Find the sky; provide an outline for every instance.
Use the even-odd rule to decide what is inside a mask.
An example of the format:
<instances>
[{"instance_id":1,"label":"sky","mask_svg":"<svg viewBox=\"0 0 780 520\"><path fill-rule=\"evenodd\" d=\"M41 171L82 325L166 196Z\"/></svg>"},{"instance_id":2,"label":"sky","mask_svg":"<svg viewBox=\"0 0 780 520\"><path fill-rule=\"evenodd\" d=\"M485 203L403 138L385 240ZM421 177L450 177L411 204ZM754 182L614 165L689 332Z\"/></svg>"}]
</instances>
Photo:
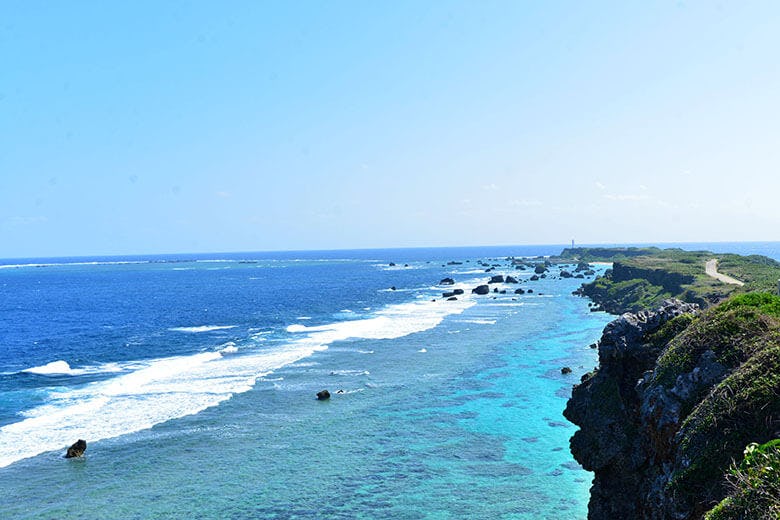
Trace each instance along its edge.
<instances>
[{"instance_id":1,"label":"sky","mask_svg":"<svg viewBox=\"0 0 780 520\"><path fill-rule=\"evenodd\" d=\"M64 2L2 0L0 4L0 258L92 255L521 244L755 241L780 240L780 2L678 2L394 1Z\"/></svg>"}]
</instances>

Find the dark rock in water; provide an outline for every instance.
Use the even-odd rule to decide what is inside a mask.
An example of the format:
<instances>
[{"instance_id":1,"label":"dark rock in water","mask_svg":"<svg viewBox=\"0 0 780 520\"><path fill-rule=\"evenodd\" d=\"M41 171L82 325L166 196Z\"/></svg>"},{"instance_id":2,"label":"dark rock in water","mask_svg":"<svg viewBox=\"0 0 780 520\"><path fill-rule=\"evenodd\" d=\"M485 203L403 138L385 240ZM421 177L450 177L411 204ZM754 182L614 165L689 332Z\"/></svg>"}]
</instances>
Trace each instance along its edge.
<instances>
[{"instance_id":1,"label":"dark rock in water","mask_svg":"<svg viewBox=\"0 0 780 520\"><path fill-rule=\"evenodd\" d=\"M586 262L579 262L576 268L575 267L575 272L578 272L590 270L591 268L590 264Z\"/></svg>"},{"instance_id":2,"label":"dark rock in water","mask_svg":"<svg viewBox=\"0 0 780 520\"><path fill-rule=\"evenodd\" d=\"M502 275L494 275L496 276L492 276L488 283L492 284L493 283L504 283L504 276Z\"/></svg>"},{"instance_id":3,"label":"dark rock in water","mask_svg":"<svg viewBox=\"0 0 780 520\"><path fill-rule=\"evenodd\" d=\"M598 344L597 343L593 343L589 345L589 348L594 349L598 348Z\"/></svg>"},{"instance_id":4,"label":"dark rock in water","mask_svg":"<svg viewBox=\"0 0 780 520\"><path fill-rule=\"evenodd\" d=\"M453 292L444 292L443 294L442 292L442 297L447 298L454 296L455 293Z\"/></svg>"},{"instance_id":5,"label":"dark rock in water","mask_svg":"<svg viewBox=\"0 0 780 520\"><path fill-rule=\"evenodd\" d=\"M565 270L561 270L560 274L561 278L572 278L573 275L569 272Z\"/></svg>"},{"instance_id":6,"label":"dark rock in water","mask_svg":"<svg viewBox=\"0 0 780 520\"><path fill-rule=\"evenodd\" d=\"M515 294L525 294L525 290L521 288L519 288L514 291Z\"/></svg>"},{"instance_id":7,"label":"dark rock in water","mask_svg":"<svg viewBox=\"0 0 780 520\"><path fill-rule=\"evenodd\" d=\"M501 294L507 294L507 291L506 290L502 290L498 292Z\"/></svg>"},{"instance_id":8,"label":"dark rock in water","mask_svg":"<svg viewBox=\"0 0 780 520\"><path fill-rule=\"evenodd\" d=\"M390 262L388 265L391 267L393 267L397 265L393 262Z\"/></svg>"},{"instance_id":9,"label":"dark rock in water","mask_svg":"<svg viewBox=\"0 0 780 520\"><path fill-rule=\"evenodd\" d=\"M572 371L573 370L569 367L562 367L561 370L561 374L566 375L571 373Z\"/></svg>"},{"instance_id":10,"label":"dark rock in water","mask_svg":"<svg viewBox=\"0 0 780 520\"><path fill-rule=\"evenodd\" d=\"M575 276L575 278L580 279L584 279L585 277L584 275L580 273Z\"/></svg>"},{"instance_id":11,"label":"dark rock in water","mask_svg":"<svg viewBox=\"0 0 780 520\"><path fill-rule=\"evenodd\" d=\"M80 439L67 449L66 453L65 458L71 458L82 457L87 448L87 444L85 440Z\"/></svg>"},{"instance_id":12,"label":"dark rock in water","mask_svg":"<svg viewBox=\"0 0 780 520\"><path fill-rule=\"evenodd\" d=\"M497 288L494 288L493 291L494 293L498 293L499 292Z\"/></svg>"},{"instance_id":13,"label":"dark rock in water","mask_svg":"<svg viewBox=\"0 0 780 520\"><path fill-rule=\"evenodd\" d=\"M439 285L452 285L455 283L453 278L448 277L443 279L439 282Z\"/></svg>"},{"instance_id":14,"label":"dark rock in water","mask_svg":"<svg viewBox=\"0 0 780 520\"><path fill-rule=\"evenodd\" d=\"M322 400L321 401L330 399L331 396L329 391L326 389L318 392L317 392L316 396L318 400Z\"/></svg>"},{"instance_id":15,"label":"dark rock in water","mask_svg":"<svg viewBox=\"0 0 780 520\"><path fill-rule=\"evenodd\" d=\"M396 288L395 286L391 286L390 290L391 289L393 291L397 290L396 289Z\"/></svg>"},{"instance_id":16,"label":"dark rock in water","mask_svg":"<svg viewBox=\"0 0 780 520\"><path fill-rule=\"evenodd\" d=\"M447 301L456 301L458 297L452 296L448 298L447 297Z\"/></svg>"},{"instance_id":17,"label":"dark rock in water","mask_svg":"<svg viewBox=\"0 0 780 520\"><path fill-rule=\"evenodd\" d=\"M534 270L535 274L542 274L546 272L547 271L547 267L543 264L537 264Z\"/></svg>"},{"instance_id":18,"label":"dark rock in water","mask_svg":"<svg viewBox=\"0 0 780 520\"><path fill-rule=\"evenodd\" d=\"M343 394L346 392L342 389L340 389L335 393L338 394Z\"/></svg>"},{"instance_id":19,"label":"dark rock in water","mask_svg":"<svg viewBox=\"0 0 780 520\"><path fill-rule=\"evenodd\" d=\"M457 288L459 289L454 289L453 292L454 295L460 295L464 294L464 291L465 290Z\"/></svg>"},{"instance_id":20,"label":"dark rock in water","mask_svg":"<svg viewBox=\"0 0 780 520\"><path fill-rule=\"evenodd\" d=\"M480 295L484 295L489 294L490 290L488 285L484 284L485 285L480 285L473 289L472 288L472 293Z\"/></svg>"},{"instance_id":21,"label":"dark rock in water","mask_svg":"<svg viewBox=\"0 0 780 520\"><path fill-rule=\"evenodd\" d=\"M447 265L462 265L463 262L455 261L451 261L447 262Z\"/></svg>"},{"instance_id":22,"label":"dark rock in water","mask_svg":"<svg viewBox=\"0 0 780 520\"><path fill-rule=\"evenodd\" d=\"M505 283L511 284L515 284L519 283L517 279L511 276L507 276L505 279Z\"/></svg>"},{"instance_id":23,"label":"dark rock in water","mask_svg":"<svg viewBox=\"0 0 780 520\"><path fill-rule=\"evenodd\" d=\"M532 281L538 281L540 277L535 274L531 276L529 280Z\"/></svg>"},{"instance_id":24,"label":"dark rock in water","mask_svg":"<svg viewBox=\"0 0 780 520\"><path fill-rule=\"evenodd\" d=\"M404 264L404 267L409 267L409 264Z\"/></svg>"},{"instance_id":25,"label":"dark rock in water","mask_svg":"<svg viewBox=\"0 0 780 520\"><path fill-rule=\"evenodd\" d=\"M486 274L488 272L494 271L493 270L493 268L489 268L485 269Z\"/></svg>"},{"instance_id":26,"label":"dark rock in water","mask_svg":"<svg viewBox=\"0 0 780 520\"><path fill-rule=\"evenodd\" d=\"M547 278L547 274L545 273L544 273L540 275L540 278Z\"/></svg>"},{"instance_id":27,"label":"dark rock in water","mask_svg":"<svg viewBox=\"0 0 780 520\"><path fill-rule=\"evenodd\" d=\"M527 292L528 293L530 294L534 292L532 289L528 289Z\"/></svg>"},{"instance_id":28,"label":"dark rock in water","mask_svg":"<svg viewBox=\"0 0 780 520\"><path fill-rule=\"evenodd\" d=\"M586 276L592 276L596 274L594 270L590 270L590 269L582 273Z\"/></svg>"}]
</instances>

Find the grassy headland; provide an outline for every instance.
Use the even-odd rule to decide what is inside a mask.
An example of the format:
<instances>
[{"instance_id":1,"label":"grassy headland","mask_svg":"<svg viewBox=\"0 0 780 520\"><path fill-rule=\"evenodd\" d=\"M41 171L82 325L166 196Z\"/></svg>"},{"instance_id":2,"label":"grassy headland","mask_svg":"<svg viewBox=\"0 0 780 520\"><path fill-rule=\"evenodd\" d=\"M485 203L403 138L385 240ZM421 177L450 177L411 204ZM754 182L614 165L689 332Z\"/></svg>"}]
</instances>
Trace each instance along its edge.
<instances>
[{"instance_id":1,"label":"grassy headland","mask_svg":"<svg viewBox=\"0 0 780 520\"><path fill-rule=\"evenodd\" d=\"M705 307L718 303L735 294L759 291L775 292L780 274L780 263L770 258L758 255L744 256L733 254L717 254L706 251L685 251L681 249L662 249L652 248L566 248L556 260L560 261L599 262L613 262L613 267L605 275L582 287L582 293L592 299L607 311L613 313L632 312L657 307L665 299L673 297ZM705 269L706 261L718 259L718 271L746 283L742 286L724 283L706 274Z\"/></svg>"}]
</instances>

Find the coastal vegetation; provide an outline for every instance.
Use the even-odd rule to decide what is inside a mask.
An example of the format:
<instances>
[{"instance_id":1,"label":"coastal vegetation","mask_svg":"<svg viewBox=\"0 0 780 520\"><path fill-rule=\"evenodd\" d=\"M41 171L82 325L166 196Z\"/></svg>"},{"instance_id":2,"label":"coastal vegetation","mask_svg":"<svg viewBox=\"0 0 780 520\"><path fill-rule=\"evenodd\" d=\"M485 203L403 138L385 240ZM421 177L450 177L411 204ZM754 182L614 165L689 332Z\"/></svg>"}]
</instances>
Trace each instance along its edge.
<instances>
[{"instance_id":1,"label":"coastal vegetation","mask_svg":"<svg viewBox=\"0 0 780 520\"><path fill-rule=\"evenodd\" d=\"M595 472L588 518L672 518L692 520L780 519L780 302L775 293L780 264L769 258L650 248L612 249L569 249L560 256L568 261L613 261L613 271L585 285L581 292L612 312L632 311L609 325L598 343L600 366L575 387L565 415L582 429L571 439L572 454L587 468ZM742 286L725 283L705 274L704 264L715 257L719 260L718 270L746 283Z\"/></svg>"}]
</instances>

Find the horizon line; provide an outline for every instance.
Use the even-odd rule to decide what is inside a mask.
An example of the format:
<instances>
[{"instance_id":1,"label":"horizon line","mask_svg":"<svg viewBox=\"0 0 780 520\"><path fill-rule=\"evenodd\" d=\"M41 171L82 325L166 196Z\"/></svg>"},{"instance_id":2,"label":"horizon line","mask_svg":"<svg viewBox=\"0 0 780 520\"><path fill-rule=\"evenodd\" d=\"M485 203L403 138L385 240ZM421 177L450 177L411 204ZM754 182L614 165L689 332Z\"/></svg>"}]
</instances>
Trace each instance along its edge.
<instances>
[{"instance_id":1,"label":"horizon line","mask_svg":"<svg viewBox=\"0 0 780 520\"><path fill-rule=\"evenodd\" d=\"M70 255L1 257L0 263L8 260L67 259L144 257L159 257L179 255L191 256L200 255L233 255L242 254L285 253L338 252L359 251L363 252L370 251L457 249L540 247L553 247L572 248L572 243L559 243L496 244L433 246L360 247L354 248L312 249L284 249L218 251L135 253L84 254ZM780 243L772 240L760 241L753 240L743 241L722 241L676 241L666 242L662 241L646 242L599 242L574 244L574 248L581 247L642 247L705 244L765 244Z\"/></svg>"}]
</instances>

